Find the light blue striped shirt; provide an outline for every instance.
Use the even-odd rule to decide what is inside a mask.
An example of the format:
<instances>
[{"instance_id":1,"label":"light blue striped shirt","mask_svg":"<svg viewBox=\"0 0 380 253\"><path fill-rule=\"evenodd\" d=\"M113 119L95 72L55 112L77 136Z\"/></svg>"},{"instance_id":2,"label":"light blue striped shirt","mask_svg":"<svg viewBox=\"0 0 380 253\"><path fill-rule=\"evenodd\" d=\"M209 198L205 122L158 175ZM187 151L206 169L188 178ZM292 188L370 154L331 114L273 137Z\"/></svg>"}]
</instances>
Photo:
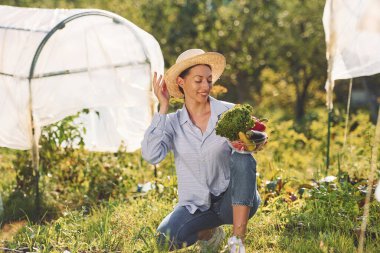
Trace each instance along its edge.
<instances>
[{"instance_id":1,"label":"light blue striped shirt","mask_svg":"<svg viewBox=\"0 0 380 253\"><path fill-rule=\"evenodd\" d=\"M186 206L190 213L194 213L197 209L204 211L210 209L210 193L217 196L226 190L229 183L230 175L229 160L230 162L231 149L228 145L226 139L215 134L215 127L219 117L223 112L233 107L234 104L218 100L209 96L210 101L211 113L206 131L202 134L201 130L193 124L189 117L188 111L185 106L173 113L163 115L163 114L156 113L153 118L152 123L146 131L142 144L142 155L144 159L153 164L156 164L163 160L171 149L174 153L178 184L179 206Z\"/></svg>"}]
</instances>

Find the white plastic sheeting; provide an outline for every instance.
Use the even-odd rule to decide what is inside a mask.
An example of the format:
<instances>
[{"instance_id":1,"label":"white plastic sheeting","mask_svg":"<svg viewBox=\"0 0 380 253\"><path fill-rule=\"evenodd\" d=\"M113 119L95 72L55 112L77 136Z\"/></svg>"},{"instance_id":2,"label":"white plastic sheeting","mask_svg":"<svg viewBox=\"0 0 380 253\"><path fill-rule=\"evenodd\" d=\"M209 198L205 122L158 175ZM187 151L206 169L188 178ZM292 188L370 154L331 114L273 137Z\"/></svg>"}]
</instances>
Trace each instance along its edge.
<instances>
[{"instance_id":1,"label":"white plastic sheeting","mask_svg":"<svg viewBox=\"0 0 380 253\"><path fill-rule=\"evenodd\" d=\"M331 60L331 77L332 81L339 79L347 79L362 76L372 75L380 72L380 0L327 0L324 11L323 21L327 45L327 58ZM331 82L326 84L326 90L331 93L335 83ZM328 94L328 100L329 107L332 107L332 94Z\"/></svg>"},{"instance_id":2,"label":"white plastic sheeting","mask_svg":"<svg viewBox=\"0 0 380 253\"><path fill-rule=\"evenodd\" d=\"M20 8L0 5L0 146L18 149L30 149L32 145L32 129L30 113L30 95L32 99L31 106L37 138L41 127L54 123L85 108L92 109L90 113L80 117L88 131L84 137L86 147L91 150L104 151L117 151L122 141L129 152L139 148L145 130L151 121L152 114L156 103L151 91L151 74L154 70L162 74L164 66L162 53L158 42L149 34L125 19L115 14L100 10L74 9L70 10L54 9ZM98 111L99 115L93 112Z\"/></svg>"},{"instance_id":3,"label":"white plastic sheeting","mask_svg":"<svg viewBox=\"0 0 380 253\"><path fill-rule=\"evenodd\" d=\"M380 202L380 179L377 186L377 187L375 191L375 195L376 199Z\"/></svg>"},{"instance_id":4,"label":"white plastic sheeting","mask_svg":"<svg viewBox=\"0 0 380 253\"><path fill-rule=\"evenodd\" d=\"M323 19L323 23L325 32L327 49L327 58L329 62L329 79L326 84L327 98L327 104L328 108L332 108L334 81L340 79L348 79L361 76L366 76L380 73L380 0L327 0L324 10ZM375 193L376 198L380 201L380 180ZM371 162L371 176L376 166ZM379 124L375 128L380 128ZM377 144L373 148L377 148Z\"/></svg>"}]
</instances>

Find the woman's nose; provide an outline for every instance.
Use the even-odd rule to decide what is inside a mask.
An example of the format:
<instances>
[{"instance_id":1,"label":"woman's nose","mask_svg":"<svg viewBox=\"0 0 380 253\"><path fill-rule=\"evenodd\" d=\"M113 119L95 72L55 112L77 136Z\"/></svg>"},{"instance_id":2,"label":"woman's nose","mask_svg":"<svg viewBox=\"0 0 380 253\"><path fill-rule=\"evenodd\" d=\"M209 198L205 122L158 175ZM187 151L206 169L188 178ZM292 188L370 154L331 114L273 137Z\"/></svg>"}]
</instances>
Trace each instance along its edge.
<instances>
[{"instance_id":1,"label":"woman's nose","mask_svg":"<svg viewBox=\"0 0 380 253\"><path fill-rule=\"evenodd\" d=\"M210 88L210 84L211 85L208 81L209 80L204 79L202 82L202 87L205 88Z\"/></svg>"}]
</instances>

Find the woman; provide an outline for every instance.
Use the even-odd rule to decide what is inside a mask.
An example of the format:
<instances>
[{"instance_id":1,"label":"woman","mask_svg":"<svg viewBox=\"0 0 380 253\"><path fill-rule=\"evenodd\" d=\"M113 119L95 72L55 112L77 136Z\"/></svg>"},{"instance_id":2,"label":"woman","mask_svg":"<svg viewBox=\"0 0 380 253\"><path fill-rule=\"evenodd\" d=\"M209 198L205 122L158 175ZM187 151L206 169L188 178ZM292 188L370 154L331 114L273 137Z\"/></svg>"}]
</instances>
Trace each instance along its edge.
<instances>
[{"instance_id":1,"label":"woman","mask_svg":"<svg viewBox=\"0 0 380 253\"><path fill-rule=\"evenodd\" d=\"M160 106L159 112L154 115L151 125L146 131L142 145L142 155L149 163L156 164L163 160L171 149L174 153L178 184L179 203L174 209L161 223L158 228L158 241L160 245L169 244L169 251L193 244L199 240L202 251L216 251L224 237L223 229L219 226L226 224L233 224L233 237L229 238L228 242L231 252L245 252L243 244L247 226L247 222L255 213L260 203L260 199L256 185L256 163L253 157L231 151L226 139L215 134L215 127L219 117L225 111L231 108L233 104L217 100L209 95L213 84L221 76L225 66L225 57L217 52L205 52L200 49L191 49L184 52L177 58L176 63L165 73L165 78L154 76L153 82L154 92L158 99ZM168 114L169 102L169 95L178 98L184 97L184 104L183 108L173 113Z\"/></svg>"}]
</instances>

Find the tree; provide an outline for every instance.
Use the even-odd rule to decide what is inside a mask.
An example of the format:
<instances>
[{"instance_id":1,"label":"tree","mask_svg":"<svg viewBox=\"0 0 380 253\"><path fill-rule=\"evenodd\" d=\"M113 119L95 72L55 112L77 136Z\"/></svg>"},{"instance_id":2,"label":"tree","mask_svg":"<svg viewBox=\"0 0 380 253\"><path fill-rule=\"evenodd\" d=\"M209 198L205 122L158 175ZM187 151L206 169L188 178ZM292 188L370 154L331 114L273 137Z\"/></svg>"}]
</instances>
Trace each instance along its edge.
<instances>
[{"instance_id":1,"label":"tree","mask_svg":"<svg viewBox=\"0 0 380 253\"><path fill-rule=\"evenodd\" d=\"M281 0L259 0L255 1L243 0L209 0L205 1L189 0L181 0L175 1L161 0L151 1L147 0L133 1L112 0L108 1L64 0L49 1L45 0L34 1L24 0L4 0L6 4L19 4L23 6L28 6L54 8L98 8L112 11L126 18L155 36L161 46L164 55L166 66L172 65L179 54L188 48L201 48L207 51L218 51L226 56L227 63L226 70L218 84L222 84L228 88L227 99L234 102L247 102L260 103L260 96L263 84L260 78L264 70L268 67L281 74L289 85L295 86L296 96L294 108L296 118L301 119L305 113L305 108L310 94L316 89L321 89L326 79L325 44L321 19L323 10L324 2L316 0L295 0L291 1Z\"/></svg>"},{"instance_id":2,"label":"tree","mask_svg":"<svg viewBox=\"0 0 380 253\"><path fill-rule=\"evenodd\" d=\"M295 115L297 120L301 120L305 113L305 105L309 96L311 88L317 89L323 87L326 80L326 72L325 43L322 22L322 17L324 2L316 0L305 1L303 0L285 1L281 1L281 10L278 15L277 24L279 28L277 33L275 34L276 38L277 47L273 47L276 51L277 59L272 59L275 70L285 73L287 83L295 86L296 94ZM316 86L312 87L313 83Z\"/></svg>"},{"instance_id":3,"label":"tree","mask_svg":"<svg viewBox=\"0 0 380 253\"><path fill-rule=\"evenodd\" d=\"M279 10L279 5L275 2L271 2L269 5L267 0L261 0L259 1L232 1L229 5L221 6L218 10L219 20L216 21L215 26L217 28L218 44L219 50L225 54L227 59L227 67L225 75L227 82L227 86L230 90L235 92L230 93L230 99L242 102L252 100L252 93L260 93L262 86L260 76L263 69L269 65L274 49L271 47L276 46L273 36L275 29L276 14Z\"/></svg>"}]
</instances>

